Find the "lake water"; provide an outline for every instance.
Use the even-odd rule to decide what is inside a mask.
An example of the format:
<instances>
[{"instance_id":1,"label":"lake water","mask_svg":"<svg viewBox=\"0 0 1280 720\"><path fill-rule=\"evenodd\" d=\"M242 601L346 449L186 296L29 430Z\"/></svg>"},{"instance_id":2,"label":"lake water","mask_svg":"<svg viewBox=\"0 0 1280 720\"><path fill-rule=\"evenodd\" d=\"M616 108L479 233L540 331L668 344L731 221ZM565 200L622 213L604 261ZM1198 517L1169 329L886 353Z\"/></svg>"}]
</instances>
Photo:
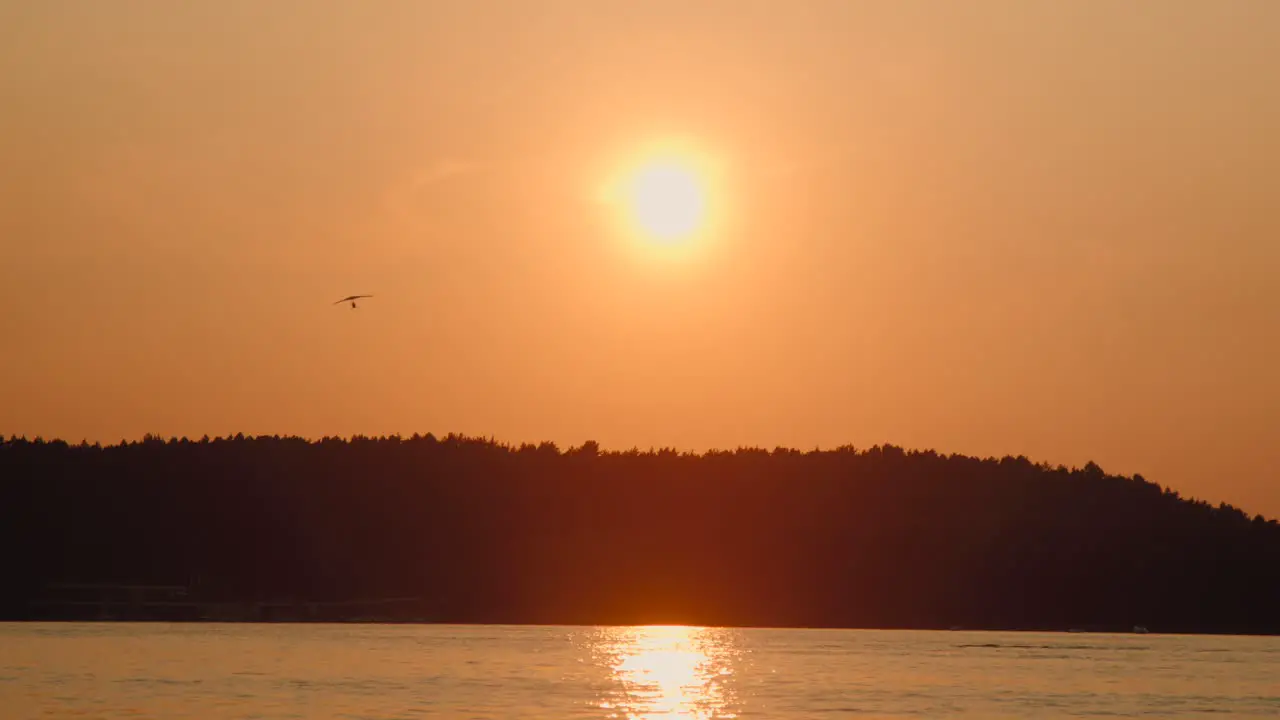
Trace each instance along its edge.
<instances>
[{"instance_id":1,"label":"lake water","mask_svg":"<svg viewBox=\"0 0 1280 720\"><path fill-rule=\"evenodd\" d=\"M665 627L518 627L514 626L146 624L0 624L0 715L7 720L35 718L259 718L358 719L423 718L780 718L836 717L883 718L1059 718L1089 716L1175 718L1280 717L1280 638L1191 636L740 629Z\"/></svg>"}]
</instances>

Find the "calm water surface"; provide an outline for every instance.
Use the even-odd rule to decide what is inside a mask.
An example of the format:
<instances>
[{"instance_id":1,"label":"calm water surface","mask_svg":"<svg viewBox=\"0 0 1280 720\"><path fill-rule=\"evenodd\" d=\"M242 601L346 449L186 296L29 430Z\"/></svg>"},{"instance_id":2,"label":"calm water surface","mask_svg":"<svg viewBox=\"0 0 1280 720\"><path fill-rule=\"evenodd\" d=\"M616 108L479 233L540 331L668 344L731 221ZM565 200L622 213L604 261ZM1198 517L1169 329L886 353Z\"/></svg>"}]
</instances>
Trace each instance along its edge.
<instances>
[{"instance_id":1,"label":"calm water surface","mask_svg":"<svg viewBox=\"0 0 1280 720\"><path fill-rule=\"evenodd\" d=\"M717 628L163 624L0 624L0 717L16 720L31 718L333 718L780 718L835 717L886 718L1055 718L1095 716L1168 718L1280 717L1280 639L1190 636L722 629Z\"/></svg>"}]
</instances>

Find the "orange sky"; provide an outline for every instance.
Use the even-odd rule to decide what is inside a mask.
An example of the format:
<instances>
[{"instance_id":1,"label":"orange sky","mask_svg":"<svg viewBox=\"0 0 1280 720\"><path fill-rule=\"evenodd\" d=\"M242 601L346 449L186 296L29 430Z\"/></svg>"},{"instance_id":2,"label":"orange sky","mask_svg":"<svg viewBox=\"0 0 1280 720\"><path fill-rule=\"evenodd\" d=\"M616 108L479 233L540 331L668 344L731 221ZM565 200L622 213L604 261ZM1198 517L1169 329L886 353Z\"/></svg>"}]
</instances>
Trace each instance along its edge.
<instances>
[{"instance_id":1,"label":"orange sky","mask_svg":"<svg viewBox=\"0 0 1280 720\"><path fill-rule=\"evenodd\" d=\"M982 1L977 2L590 0L83 2L49 0L0 6L0 432L106 441L160 435L466 432L505 440L680 448L894 444L979 455L1025 454L1035 459L1139 473L1188 494L1280 516L1280 4L1272 0ZM675 136L721 168L711 192L722 219L690 258L672 258L632 241L598 189L639 147ZM378 295L358 310L328 304L352 292Z\"/></svg>"}]
</instances>

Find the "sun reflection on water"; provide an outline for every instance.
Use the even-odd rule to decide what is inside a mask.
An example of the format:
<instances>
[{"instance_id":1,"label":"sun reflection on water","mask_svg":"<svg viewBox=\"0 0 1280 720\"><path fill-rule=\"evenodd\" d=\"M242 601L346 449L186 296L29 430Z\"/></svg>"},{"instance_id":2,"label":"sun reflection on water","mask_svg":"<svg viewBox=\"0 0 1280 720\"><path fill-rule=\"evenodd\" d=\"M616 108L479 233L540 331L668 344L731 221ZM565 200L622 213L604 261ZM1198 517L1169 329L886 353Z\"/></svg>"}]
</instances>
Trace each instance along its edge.
<instances>
[{"instance_id":1,"label":"sun reflection on water","mask_svg":"<svg viewBox=\"0 0 1280 720\"><path fill-rule=\"evenodd\" d=\"M599 708L608 712L610 717L632 720L650 720L656 718L687 718L697 720L737 717L737 701L733 687L736 666L743 652L732 630L675 626L649 626L643 627L602 629L592 641L592 655L610 671L610 681L599 702Z\"/></svg>"}]
</instances>

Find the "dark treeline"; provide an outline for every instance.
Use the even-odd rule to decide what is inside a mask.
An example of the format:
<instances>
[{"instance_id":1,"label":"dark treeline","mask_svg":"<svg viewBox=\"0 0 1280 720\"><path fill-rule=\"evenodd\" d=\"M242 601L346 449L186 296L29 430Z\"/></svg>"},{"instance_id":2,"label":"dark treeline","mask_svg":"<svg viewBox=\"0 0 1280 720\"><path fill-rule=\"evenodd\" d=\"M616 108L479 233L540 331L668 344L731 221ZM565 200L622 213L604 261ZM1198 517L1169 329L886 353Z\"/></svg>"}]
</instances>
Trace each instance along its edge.
<instances>
[{"instance_id":1,"label":"dark treeline","mask_svg":"<svg viewBox=\"0 0 1280 720\"><path fill-rule=\"evenodd\" d=\"M0 535L5 587L0 613L9 618L37 617L36 601L51 584L73 582L175 584L199 578L198 593L211 600L417 598L413 616L449 622L582 623L678 622L726 625L1048 629L1149 627L1156 632L1280 632L1280 524L1227 506L1189 500L1140 477L1110 476L1092 463L1077 470L1032 463L1024 458L983 459L883 447L808 452L749 449L696 455L668 451L601 452L594 443L563 451L551 443L513 447L471 437L321 439L267 437L168 441L156 438L106 447L14 439L0 443Z\"/></svg>"}]
</instances>

